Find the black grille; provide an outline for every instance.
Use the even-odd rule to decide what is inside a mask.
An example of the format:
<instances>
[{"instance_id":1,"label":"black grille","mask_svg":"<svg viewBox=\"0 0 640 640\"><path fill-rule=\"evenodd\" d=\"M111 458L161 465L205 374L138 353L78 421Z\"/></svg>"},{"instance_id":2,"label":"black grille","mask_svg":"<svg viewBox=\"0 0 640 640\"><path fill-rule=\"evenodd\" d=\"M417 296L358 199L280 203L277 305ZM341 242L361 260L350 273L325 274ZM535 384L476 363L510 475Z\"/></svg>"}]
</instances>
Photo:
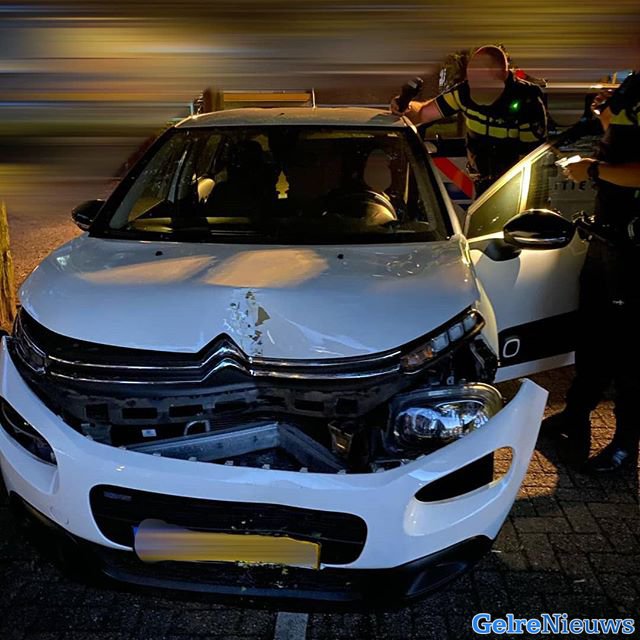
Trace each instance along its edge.
<instances>
[{"instance_id":1,"label":"black grille","mask_svg":"<svg viewBox=\"0 0 640 640\"><path fill-rule=\"evenodd\" d=\"M90 499L93 515L102 534L115 543L133 547L133 528L148 518L159 519L172 524L195 530L225 533L249 533L265 535L286 535L295 539L321 543L321 562L328 564L346 564L356 560L364 547L367 531L365 522L356 515L290 507L284 505L209 500L172 496L112 486L100 485L91 490Z\"/></svg>"},{"instance_id":2,"label":"black grille","mask_svg":"<svg viewBox=\"0 0 640 640\"><path fill-rule=\"evenodd\" d=\"M150 383L173 385L203 383L223 370L226 382L241 383L252 377L290 379L299 376L315 380L329 380L336 377L361 378L385 376L399 371L399 349L369 356L332 359L282 361L265 358L251 358L244 354L229 336L221 335L196 353L170 352L128 348L88 342L54 333L37 322L22 309L14 331L18 344L18 355L31 367L55 377L80 382L131 384Z\"/></svg>"}]
</instances>

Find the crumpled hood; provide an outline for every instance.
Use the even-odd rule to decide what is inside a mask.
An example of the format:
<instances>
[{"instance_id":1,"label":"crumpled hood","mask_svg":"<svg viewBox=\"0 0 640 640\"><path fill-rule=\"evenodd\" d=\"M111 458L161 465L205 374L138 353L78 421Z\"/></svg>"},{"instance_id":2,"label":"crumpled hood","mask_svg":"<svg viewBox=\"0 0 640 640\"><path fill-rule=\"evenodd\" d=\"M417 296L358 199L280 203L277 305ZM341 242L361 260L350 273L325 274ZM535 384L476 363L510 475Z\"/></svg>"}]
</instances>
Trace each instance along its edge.
<instances>
[{"instance_id":1,"label":"crumpled hood","mask_svg":"<svg viewBox=\"0 0 640 640\"><path fill-rule=\"evenodd\" d=\"M247 355L291 359L310 359L344 357L371 354L401 346L437 328L479 298L474 278L458 239L438 243L296 247L226 244L142 242L93 238L84 235L57 249L33 272L21 289L21 301L26 311L49 330L82 340L116 346L177 352L197 352L221 334L228 334Z\"/></svg>"}]
</instances>

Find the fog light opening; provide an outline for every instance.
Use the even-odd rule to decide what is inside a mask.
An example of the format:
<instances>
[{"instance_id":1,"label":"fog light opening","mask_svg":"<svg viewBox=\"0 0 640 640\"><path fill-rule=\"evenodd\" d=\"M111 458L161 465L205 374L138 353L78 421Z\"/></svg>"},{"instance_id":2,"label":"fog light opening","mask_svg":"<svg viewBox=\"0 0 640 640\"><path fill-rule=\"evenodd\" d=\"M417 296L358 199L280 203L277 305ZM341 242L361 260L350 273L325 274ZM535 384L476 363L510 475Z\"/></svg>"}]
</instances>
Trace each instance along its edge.
<instances>
[{"instance_id":1,"label":"fog light opening","mask_svg":"<svg viewBox=\"0 0 640 640\"><path fill-rule=\"evenodd\" d=\"M501 481L508 473L511 468L514 458L514 450L510 447L503 447L494 451L494 460L493 483Z\"/></svg>"},{"instance_id":2,"label":"fog light opening","mask_svg":"<svg viewBox=\"0 0 640 640\"><path fill-rule=\"evenodd\" d=\"M464 466L424 486L415 494L415 498L421 503L431 503L460 497L477 490L499 482L507 475L514 459L513 449L509 447L503 447Z\"/></svg>"}]
</instances>

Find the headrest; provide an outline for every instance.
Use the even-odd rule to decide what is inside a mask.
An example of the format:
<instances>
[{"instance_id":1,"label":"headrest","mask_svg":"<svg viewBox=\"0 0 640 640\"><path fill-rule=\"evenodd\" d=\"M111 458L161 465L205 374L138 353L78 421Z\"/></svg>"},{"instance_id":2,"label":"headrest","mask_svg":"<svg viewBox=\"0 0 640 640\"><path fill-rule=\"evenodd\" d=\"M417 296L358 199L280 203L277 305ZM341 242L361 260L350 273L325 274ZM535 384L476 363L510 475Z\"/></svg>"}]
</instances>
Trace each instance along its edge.
<instances>
[{"instance_id":1,"label":"headrest","mask_svg":"<svg viewBox=\"0 0 640 640\"><path fill-rule=\"evenodd\" d=\"M381 193L387 191L392 184L391 159L386 152L381 149L375 149L368 154L363 174L363 180L373 191Z\"/></svg>"}]
</instances>

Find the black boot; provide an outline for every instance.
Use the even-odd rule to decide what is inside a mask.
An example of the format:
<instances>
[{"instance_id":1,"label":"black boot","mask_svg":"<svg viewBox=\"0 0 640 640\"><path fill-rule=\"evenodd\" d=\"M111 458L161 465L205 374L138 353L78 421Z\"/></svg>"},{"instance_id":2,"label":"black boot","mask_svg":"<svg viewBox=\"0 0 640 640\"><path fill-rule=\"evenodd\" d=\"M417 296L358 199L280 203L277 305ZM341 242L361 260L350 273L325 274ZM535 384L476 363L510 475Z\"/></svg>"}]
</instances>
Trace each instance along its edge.
<instances>
[{"instance_id":1,"label":"black boot","mask_svg":"<svg viewBox=\"0 0 640 640\"><path fill-rule=\"evenodd\" d=\"M566 410L545 419L542 423L540 432L544 436L551 436L556 442L558 456L562 462L575 466L581 466L587 461L590 450L591 427L588 413L579 413Z\"/></svg>"},{"instance_id":2,"label":"black boot","mask_svg":"<svg viewBox=\"0 0 640 640\"><path fill-rule=\"evenodd\" d=\"M623 443L619 443L614 440L599 453L588 460L585 464L583 470L587 473L595 474L604 473L610 473L623 470L637 463L638 455L638 445L631 446Z\"/></svg>"}]
</instances>

